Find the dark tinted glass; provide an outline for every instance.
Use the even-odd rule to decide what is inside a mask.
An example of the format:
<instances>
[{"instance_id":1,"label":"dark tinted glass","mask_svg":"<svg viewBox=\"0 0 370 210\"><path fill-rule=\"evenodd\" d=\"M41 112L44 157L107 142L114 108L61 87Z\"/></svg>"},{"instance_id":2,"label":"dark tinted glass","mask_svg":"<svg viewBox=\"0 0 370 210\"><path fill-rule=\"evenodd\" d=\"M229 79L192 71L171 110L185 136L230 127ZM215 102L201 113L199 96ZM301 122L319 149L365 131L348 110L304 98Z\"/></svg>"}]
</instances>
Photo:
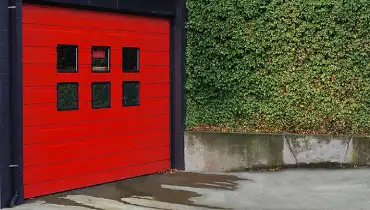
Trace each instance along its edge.
<instances>
[{"instance_id":1,"label":"dark tinted glass","mask_svg":"<svg viewBox=\"0 0 370 210\"><path fill-rule=\"evenodd\" d=\"M93 83L92 86L92 107L95 108L110 108L111 104L110 95L110 84L109 82L106 82L102 83Z\"/></svg>"},{"instance_id":2,"label":"dark tinted glass","mask_svg":"<svg viewBox=\"0 0 370 210\"><path fill-rule=\"evenodd\" d=\"M57 86L57 109L60 110L77 110L78 108L78 84L76 83L58 83Z\"/></svg>"},{"instance_id":3,"label":"dark tinted glass","mask_svg":"<svg viewBox=\"0 0 370 210\"><path fill-rule=\"evenodd\" d=\"M77 46L75 45L58 45L57 48L57 71L60 72L77 72Z\"/></svg>"},{"instance_id":4,"label":"dark tinted glass","mask_svg":"<svg viewBox=\"0 0 370 210\"><path fill-rule=\"evenodd\" d=\"M136 106L140 105L140 86L139 82L123 82L122 86L123 92L123 106Z\"/></svg>"},{"instance_id":5,"label":"dark tinted glass","mask_svg":"<svg viewBox=\"0 0 370 210\"><path fill-rule=\"evenodd\" d=\"M139 48L134 48L124 47L122 51L123 58L123 71L139 71Z\"/></svg>"},{"instance_id":6,"label":"dark tinted glass","mask_svg":"<svg viewBox=\"0 0 370 210\"><path fill-rule=\"evenodd\" d=\"M110 47L93 46L92 49L92 71L95 72L109 72L110 70Z\"/></svg>"}]
</instances>

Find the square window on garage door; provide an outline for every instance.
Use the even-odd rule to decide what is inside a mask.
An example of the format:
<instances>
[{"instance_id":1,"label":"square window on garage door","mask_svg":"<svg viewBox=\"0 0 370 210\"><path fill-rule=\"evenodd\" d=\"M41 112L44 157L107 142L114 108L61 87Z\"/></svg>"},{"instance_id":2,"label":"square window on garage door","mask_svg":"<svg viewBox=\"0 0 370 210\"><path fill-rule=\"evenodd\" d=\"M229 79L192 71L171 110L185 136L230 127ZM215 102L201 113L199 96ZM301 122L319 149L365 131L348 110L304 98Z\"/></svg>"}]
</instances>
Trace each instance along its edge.
<instances>
[{"instance_id":1,"label":"square window on garage door","mask_svg":"<svg viewBox=\"0 0 370 210\"><path fill-rule=\"evenodd\" d=\"M92 83L92 108L96 109L103 108L110 108L111 106L111 98L110 93L111 95L111 89L110 91L111 86L110 82L95 82L97 83Z\"/></svg>"},{"instance_id":2,"label":"square window on garage door","mask_svg":"<svg viewBox=\"0 0 370 210\"><path fill-rule=\"evenodd\" d=\"M92 58L92 71L95 72L110 72L110 47L97 46L94 46L93 45L91 54Z\"/></svg>"},{"instance_id":3,"label":"square window on garage door","mask_svg":"<svg viewBox=\"0 0 370 210\"><path fill-rule=\"evenodd\" d=\"M78 71L77 69L78 61L78 46L76 45L57 45L57 71L60 72L69 72L74 73Z\"/></svg>"},{"instance_id":4,"label":"square window on garage door","mask_svg":"<svg viewBox=\"0 0 370 210\"><path fill-rule=\"evenodd\" d=\"M57 86L57 108L59 111L68 110L78 110L78 83L58 83Z\"/></svg>"},{"instance_id":5,"label":"square window on garage door","mask_svg":"<svg viewBox=\"0 0 370 210\"><path fill-rule=\"evenodd\" d=\"M122 52L122 58L123 62L122 71L125 72L139 72L139 62L140 52L139 48L131 47L123 47Z\"/></svg>"},{"instance_id":6,"label":"square window on garage door","mask_svg":"<svg viewBox=\"0 0 370 210\"><path fill-rule=\"evenodd\" d=\"M137 81L124 81L122 84L123 102L123 106L139 106L140 104L140 83Z\"/></svg>"}]
</instances>

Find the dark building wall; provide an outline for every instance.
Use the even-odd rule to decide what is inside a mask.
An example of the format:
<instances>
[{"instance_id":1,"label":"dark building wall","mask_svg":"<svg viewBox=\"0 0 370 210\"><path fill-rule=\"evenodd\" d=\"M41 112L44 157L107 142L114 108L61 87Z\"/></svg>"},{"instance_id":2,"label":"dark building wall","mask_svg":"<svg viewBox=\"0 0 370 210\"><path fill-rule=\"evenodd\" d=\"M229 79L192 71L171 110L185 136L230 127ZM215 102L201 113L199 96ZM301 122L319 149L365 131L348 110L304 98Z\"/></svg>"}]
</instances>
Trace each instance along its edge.
<instances>
[{"instance_id":1,"label":"dark building wall","mask_svg":"<svg viewBox=\"0 0 370 210\"><path fill-rule=\"evenodd\" d=\"M13 196L17 193L19 196L22 186L21 170L22 162L22 151L19 145L22 144L22 112L21 105L22 107L21 66L21 0L0 0L0 207L9 206ZM15 175L19 177L14 179Z\"/></svg>"},{"instance_id":2,"label":"dark building wall","mask_svg":"<svg viewBox=\"0 0 370 210\"><path fill-rule=\"evenodd\" d=\"M10 151L7 149L10 148L10 86L10 79L9 56L9 19L8 4L8 0L0 0L0 196L1 194L0 203L0 207L5 204L1 201L7 200L6 193L3 191L10 188L10 184L4 180L9 180L10 176L8 169L10 158Z\"/></svg>"},{"instance_id":3,"label":"dark building wall","mask_svg":"<svg viewBox=\"0 0 370 210\"><path fill-rule=\"evenodd\" d=\"M22 0L10 0L10 4L12 8L10 8L10 23L9 28L11 32L9 36L9 48L11 77L10 80L11 85L10 88L10 111L11 115L10 120L10 125L11 129L10 136L11 141L10 148L11 153L10 158L10 166L9 171L11 175L11 189L7 190L11 193L11 199L5 204L12 207L14 206L23 203L23 137L23 99L22 76Z\"/></svg>"}]
</instances>

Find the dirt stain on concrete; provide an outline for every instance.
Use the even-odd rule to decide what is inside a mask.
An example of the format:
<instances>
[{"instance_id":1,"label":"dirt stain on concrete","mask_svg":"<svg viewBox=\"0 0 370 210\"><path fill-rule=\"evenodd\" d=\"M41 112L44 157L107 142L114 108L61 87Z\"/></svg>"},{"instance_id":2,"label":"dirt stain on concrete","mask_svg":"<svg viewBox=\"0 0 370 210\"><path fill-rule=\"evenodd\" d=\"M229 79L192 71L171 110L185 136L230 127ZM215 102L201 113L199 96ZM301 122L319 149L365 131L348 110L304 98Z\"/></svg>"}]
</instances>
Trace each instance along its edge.
<instances>
[{"instance_id":1,"label":"dirt stain on concrete","mask_svg":"<svg viewBox=\"0 0 370 210\"><path fill-rule=\"evenodd\" d=\"M196 204L190 199L193 198L202 196L202 195L193 191L162 188L162 185L168 185L195 188L203 188L232 191L238 189L238 182L243 181L252 181L247 179L242 179L236 176L230 175L204 174L182 172L168 175L155 175L147 176L126 180L116 182L68 192L47 196L39 199L54 204L72 206L84 207L92 209L101 210L100 208L95 208L87 205L74 202L65 198L68 195L84 195L112 200L132 205L134 204L122 202L122 198L139 197L152 197L154 200L167 203L184 205L214 209L224 209L219 207ZM140 206L143 207L150 207L148 206Z\"/></svg>"}]
</instances>

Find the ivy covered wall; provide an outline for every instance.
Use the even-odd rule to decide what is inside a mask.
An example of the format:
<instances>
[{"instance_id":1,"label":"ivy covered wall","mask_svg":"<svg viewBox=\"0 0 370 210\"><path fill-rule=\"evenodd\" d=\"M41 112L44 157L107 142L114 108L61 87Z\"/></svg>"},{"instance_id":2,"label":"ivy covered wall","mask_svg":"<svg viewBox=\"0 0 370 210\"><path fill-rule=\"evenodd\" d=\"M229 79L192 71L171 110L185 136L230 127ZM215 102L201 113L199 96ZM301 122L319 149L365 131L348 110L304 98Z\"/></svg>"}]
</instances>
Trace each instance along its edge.
<instances>
[{"instance_id":1,"label":"ivy covered wall","mask_svg":"<svg viewBox=\"0 0 370 210\"><path fill-rule=\"evenodd\" d=\"M370 134L370 0L187 0L188 14L187 77L186 91L187 95L187 130L218 130L260 132L327 133Z\"/></svg>"}]
</instances>

